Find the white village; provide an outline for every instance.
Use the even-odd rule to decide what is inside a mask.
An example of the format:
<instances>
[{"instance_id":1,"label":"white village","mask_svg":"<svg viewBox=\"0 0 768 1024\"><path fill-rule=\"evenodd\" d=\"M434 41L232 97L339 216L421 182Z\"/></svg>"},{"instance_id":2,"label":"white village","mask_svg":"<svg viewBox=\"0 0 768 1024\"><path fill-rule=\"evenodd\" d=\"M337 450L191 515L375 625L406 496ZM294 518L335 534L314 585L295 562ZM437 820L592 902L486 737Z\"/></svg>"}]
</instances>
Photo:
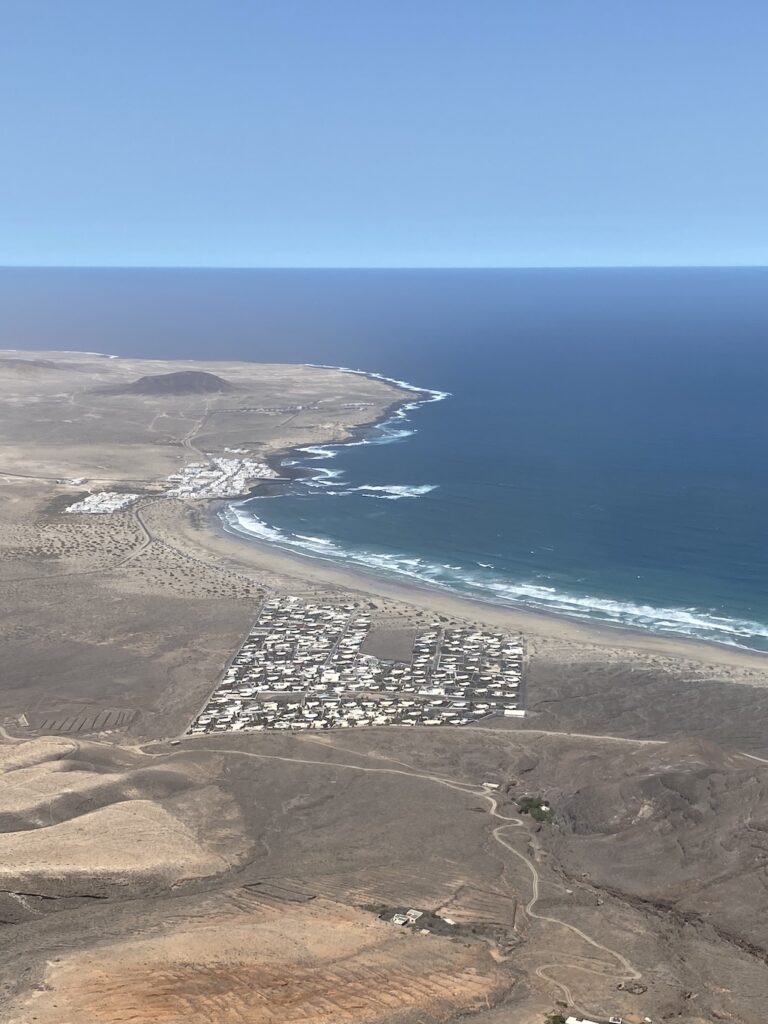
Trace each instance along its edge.
<instances>
[{"instance_id":1,"label":"white village","mask_svg":"<svg viewBox=\"0 0 768 1024\"><path fill-rule=\"evenodd\" d=\"M299 730L391 725L408 726L464 726L494 715L524 717L520 704L524 650L520 636L469 628L446 628L438 622L416 637L410 663L382 660L363 651L372 619L353 604L338 605L309 603L292 596L266 600L256 621L209 700L188 730L190 735L246 730Z\"/></svg>"},{"instance_id":2,"label":"white village","mask_svg":"<svg viewBox=\"0 0 768 1024\"><path fill-rule=\"evenodd\" d=\"M493 716L525 717L520 705L524 651L520 635L463 627L447 628L439 621L415 637L410 662L383 659L364 652L372 618L354 604L324 605L284 596L266 600L252 629L205 706L187 731L192 735L237 731L325 729L388 725L411 726L465 726ZM243 449L227 449L228 456L187 464L167 478L159 497L202 499L234 497L246 493L251 481L279 478L279 474L263 462L239 457ZM64 510L69 513L106 514L121 511L148 495L104 490L87 495Z\"/></svg>"},{"instance_id":3,"label":"white village","mask_svg":"<svg viewBox=\"0 0 768 1024\"><path fill-rule=\"evenodd\" d=\"M234 497L247 493L251 481L279 478L279 474L265 463L248 458L211 457L210 461L189 463L167 478L165 488L160 496L190 499L204 499ZM120 511L147 495L124 492L101 491L92 493L64 509L68 513L105 514ZM65 481L70 484L83 484L84 480Z\"/></svg>"}]
</instances>

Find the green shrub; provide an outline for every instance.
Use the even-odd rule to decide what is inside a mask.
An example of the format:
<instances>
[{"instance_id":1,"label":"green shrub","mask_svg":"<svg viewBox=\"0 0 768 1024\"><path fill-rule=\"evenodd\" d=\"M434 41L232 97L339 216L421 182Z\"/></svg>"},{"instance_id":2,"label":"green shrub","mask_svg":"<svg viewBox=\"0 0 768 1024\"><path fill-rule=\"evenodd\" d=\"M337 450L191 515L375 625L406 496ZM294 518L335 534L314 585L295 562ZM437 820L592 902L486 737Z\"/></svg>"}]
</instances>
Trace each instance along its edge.
<instances>
[{"instance_id":1,"label":"green shrub","mask_svg":"<svg viewBox=\"0 0 768 1024\"><path fill-rule=\"evenodd\" d=\"M549 821L551 813L545 800L540 797L527 797L521 798L518 802L518 809L521 814L528 814L538 822Z\"/></svg>"}]
</instances>

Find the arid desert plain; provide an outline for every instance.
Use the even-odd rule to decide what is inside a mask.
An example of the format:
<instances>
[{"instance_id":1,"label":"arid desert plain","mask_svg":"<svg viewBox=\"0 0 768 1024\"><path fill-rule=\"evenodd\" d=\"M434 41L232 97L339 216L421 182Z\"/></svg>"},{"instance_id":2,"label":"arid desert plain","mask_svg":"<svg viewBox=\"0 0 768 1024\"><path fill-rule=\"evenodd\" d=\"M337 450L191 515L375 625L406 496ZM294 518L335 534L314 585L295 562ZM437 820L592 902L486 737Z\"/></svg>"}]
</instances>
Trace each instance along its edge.
<instances>
[{"instance_id":1,"label":"arid desert plain","mask_svg":"<svg viewBox=\"0 0 768 1024\"><path fill-rule=\"evenodd\" d=\"M484 1024L543 1024L573 1017L599 1021L762 1024L768 1016L768 661L758 654L583 626L359 575L224 534L215 513L222 501L275 474L276 456L293 447L343 439L413 396L383 379L300 365L141 361L82 352L0 352L0 589L2 614L0 678L0 1018L4 1024L385 1024L469 1020ZM294 610L320 624L305 646ZM276 630L269 602L289 616ZM486 648L460 653L471 636Z\"/></svg>"}]
</instances>

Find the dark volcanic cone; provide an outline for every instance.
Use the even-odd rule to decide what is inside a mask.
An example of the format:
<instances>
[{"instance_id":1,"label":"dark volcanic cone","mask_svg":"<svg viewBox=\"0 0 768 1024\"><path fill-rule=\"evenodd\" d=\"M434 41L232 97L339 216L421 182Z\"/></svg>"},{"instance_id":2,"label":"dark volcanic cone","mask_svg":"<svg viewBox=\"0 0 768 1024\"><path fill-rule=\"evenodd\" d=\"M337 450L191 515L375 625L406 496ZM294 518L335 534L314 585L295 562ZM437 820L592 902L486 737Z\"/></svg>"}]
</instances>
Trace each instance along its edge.
<instances>
[{"instance_id":1,"label":"dark volcanic cone","mask_svg":"<svg viewBox=\"0 0 768 1024\"><path fill-rule=\"evenodd\" d=\"M222 393L234 390L234 385L212 373L201 371L181 371L170 373L144 376L129 384L104 389L110 393L117 394L132 394L152 396L161 396Z\"/></svg>"}]
</instances>

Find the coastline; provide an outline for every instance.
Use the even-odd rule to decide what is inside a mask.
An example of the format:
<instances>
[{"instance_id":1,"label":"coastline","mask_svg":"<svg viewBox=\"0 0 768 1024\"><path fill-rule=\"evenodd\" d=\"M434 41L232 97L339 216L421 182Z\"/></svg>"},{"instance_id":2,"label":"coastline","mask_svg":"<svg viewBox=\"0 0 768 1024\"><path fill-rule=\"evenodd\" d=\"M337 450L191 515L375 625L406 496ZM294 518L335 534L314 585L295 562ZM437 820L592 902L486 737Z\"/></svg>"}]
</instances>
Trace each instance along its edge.
<instances>
[{"instance_id":1,"label":"coastline","mask_svg":"<svg viewBox=\"0 0 768 1024\"><path fill-rule=\"evenodd\" d=\"M252 485L245 494L218 503L218 508L253 498L266 496L272 487L278 495L283 484L293 481L312 477L312 469L294 464L286 464L286 460L298 459L301 455L310 453L311 449L331 448L370 443L366 439L366 435L398 418L405 418L406 412L419 406L450 397L450 393L423 388L370 371L319 364L306 363L301 365L314 369L333 370L340 373L354 375L378 382L405 393L402 398L395 399L383 408L378 415L367 421L345 427L343 435L280 448L264 454L263 462L277 474L276 478L260 480Z\"/></svg>"},{"instance_id":2,"label":"coastline","mask_svg":"<svg viewBox=\"0 0 768 1024\"><path fill-rule=\"evenodd\" d=\"M306 452L308 448L338 447L362 442L367 433L386 424L408 408L438 399L406 397L392 401L374 418L366 422L347 427L345 436L326 440L317 440L305 445L296 445L278 449L265 455L264 462L280 476L271 482L278 483L311 476L311 471L295 466L284 466L285 460L295 458ZM316 367L324 369L337 369L341 372L358 374L369 379L383 381L391 386L405 390L404 383L363 371L332 367ZM228 499L228 503L262 495L270 481L260 481L249 490L248 494L238 499ZM443 394L419 388L416 393L423 395ZM313 368L315 364L303 364Z\"/></svg>"},{"instance_id":3,"label":"coastline","mask_svg":"<svg viewBox=\"0 0 768 1024\"><path fill-rule=\"evenodd\" d=\"M521 631L540 640L558 640L635 651L640 649L660 655L714 664L750 666L765 672L768 667L768 652L698 637L677 636L629 625L575 617L564 613L493 601L413 577L401 582L391 574L362 566L345 567L338 557L325 557L320 553L287 550L277 543L228 527L221 513L228 508L250 498L266 496L273 489L277 495L285 482L312 476L311 468L284 464L290 460L298 460L310 450L366 443L366 435L413 408L449 397L448 393L422 388L372 372L348 368L305 364L311 367L352 374L383 382L406 393L405 397L390 403L375 419L347 428L344 436L303 445L289 446L270 453L264 461L279 474L279 480L258 482L244 497L217 502L209 507L208 524L215 537L234 540L239 551L256 549L260 554L259 567L340 588L374 594L393 600L420 605L462 618L468 618Z\"/></svg>"},{"instance_id":4,"label":"coastline","mask_svg":"<svg viewBox=\"0 0 768 1024\"><path fill-rule=\"evenodd\" d=\"M650 655L712 666L735 667L762 675L768 673L768 656L762 653L693 639L667 637L645 631L592 623L582 623L562 616L508 607L446 591L413 581L404 583L358 569L347 568L335 561L285 551L265 541L227 531L218 514L225 502L210 503L192 539L210 553L245 568L260 570L299 586L308 584L341 591L373 596L433 613L522 632L533 649L541 653L564 647L599 649L605 653L621 652L630 657L634 654ZM768 685L768 674L763 682Z\"/></svg>"},{"instance_id":5,"label":"coastline","mask_svg":"<svg viewBox=\"0 0 768 1024\"><path fill-rule=\"evenodd\" d=\"M254 574L229 571L224 558L206 555L197 538L179 542L183 522L202 518L209 500L169 496L165 484L186 464L248 450L257 460L298 447L350 438L358 425L378 421L420 395L384 382L291 363L125 359L48 350L26 350L23 359L9 358L0 377L4 411L2 482L8 499L0 504L0 581L4 588L5 658L22 685L7 686L0 696L0 718L12 724L29 713L30 732L58 727L82 711L82 733L112 728L148 740L180 731L247 629L253 608ZM131 390L138 380L177 373L182 369L221 378L229 386L212 392L182 387L147 395ZM142 499L111 514L59 514L89 492L122 492L141 493ZM255 480L238 479L236 485L210 494L247 491Z\"/></svg>"},{"instance_id":6,"label":"coastline","mask_svg":"<svg viewBox=\"0 0 768 1024\"><path fill-rule=\"evenodd\" d=\"M496 987L488 1021L515 1012L542 1020L553 996L545 971L537 982L533 967L551 960L551 947L574 949L562 976L570 1002L590 934L618 953L616 976L592 984L585 998L626 1016L702 1009L688 1000L704 990L715 963L740 980L727 1004L716 993L702 1011L759 1021L764 966L752 955L762 941L760 823L765 818L766 716L768 715L768 659L758 654L491 603L406 577L285 551L267 539L227 533L217 513L239 499L153 495L108 516L59 515L80 484L57 479L104 470L116 474L110 486L142 472L164 479L176 462L258 450L288 460L303 445L339 445L333 438L372 436L372 427L409 400L406 394L326 374L316 395L312 374L263 367L253 374L252 390L213 400L226 415L208 417L208 401L197 396L152 402L130 395L117 403L53 370L46 390L34 377L18 413L2 467L10 500L2 504L5 663L11 667L1 695L9 768L21 765L31 785L7 784L6 816L12 821L8 892L33 889L59 899L67 933L83 935L71 957L49 938L39 897L6 898L9 920L19 921L22 944L5 974L26 1019L40 1013L40 988L52 1024L103 1004L104 976L115 1005L136 1013L136 976L153 1002L157 976L189 1011L189 979L206 956L225 985L257 993L274 981L243 973L243 935L256 935L246 953L257 965L264 949L299 948L306 932L304 917L254 932L260 906L274 903L279 920L306 905L319 939L330 928L382 933L384 973L407 989L414 973L406 955L402 985L391 961L392 936L439 957L420 973L466 985L468 1014L478 1005L477 972L468 958L475 948L481 969L497 937L501 963L512 953L512 996ZM226 683L264 599L293 594L298 602L351 606L330 650L339 651L362 618L371 640L356 649L383 660L409 660L413 638L439 615L448 629L458 620L523 632L517 706L526 717L484 716L464 726L333 728L304 733L286 725L252 730L244 716L221 714L223 729L188 738L203 709L222 702L252 711ZM309 1011L359 1006L361 985L377 982L369 942L340 985L335 966L344 935L317 969L301 955L286 968L309 993ZM451 934L412 937L357 906L442 908L457 925ZM249 695L279 708L287 721L317 721L319 702L287 694L273 703L268 667ZM550 823L519 814L513 844L526 862L488 844L530 793L553 810ZM29 883L24 826L39 819L43 887ZM540 889L553 936L540 925L514 929L523 902ZM383 705L369 691L339 697L368 723ZM644 1001L618 988L626 952ZM316 647L310 617L297 617L296 649ZM70 872L58 852L74 833L76 852L88 847ZM308 506L307 531L320 533L325 499ZM51 776L50 760L70 760L78 774ZM97 903L81 883L98 869ZM246 697L250 667L232 673ZM367 474L373 451L351 459ZM445 985L436 987L436 1013L444 1013ZM199 1015L210 1018L210 1001L201 993ZM465 958L447 966L442 947ZM467 666L473 647L456 638ZM278 406L280 415L261 418L262 407Z\"/></svg>"}]
</instances>

